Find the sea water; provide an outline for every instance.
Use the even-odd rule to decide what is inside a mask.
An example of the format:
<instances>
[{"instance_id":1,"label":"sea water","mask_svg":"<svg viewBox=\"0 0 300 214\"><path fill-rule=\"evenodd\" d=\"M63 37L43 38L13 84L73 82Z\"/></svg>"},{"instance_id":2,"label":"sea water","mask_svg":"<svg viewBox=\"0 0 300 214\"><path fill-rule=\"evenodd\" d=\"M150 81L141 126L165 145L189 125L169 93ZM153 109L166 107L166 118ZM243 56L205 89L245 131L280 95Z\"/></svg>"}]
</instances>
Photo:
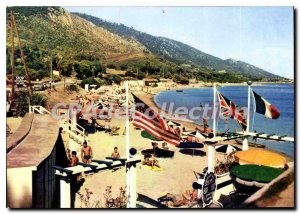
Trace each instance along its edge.
<instances>
[{"instance_id":1,"label":"sea water","mask_svg":"<svg viewBox=\"0 0 300 214\"><path fill-rule=\"evenodd\" d=\"M251 87L255 92L264 98L273 105L280 111L280 117L277 119L268 119L263 115L252 112L254 111L253 105L254 103L251 95L250 116L250 131L256 131L257 133L264 132L268 134L285 135L294 137L294 92L294 85L288 84L267 84L269 85L251 86ZM181 92L177 92L176 90L169 90L161 92L155 96L154 100L160 108L164 102L168 108L172 102L174 106L173 110L179 107L187 107L187 109L208 105L212 107L213 101L213 87L207 88L197 88L185 89ZM243 107L247 107L248 91L248 87L246 86L231 86L217 87L217 90L230 100L234 102L237 105ZM258 139L257 142L263 144L267 147L277 151L282 152L290 156L294 157L294 143L290 142L280 142ZM232 119L224 120L218 117L217 122L217 131L222 132L226 130L233 131L236 129L241 130L235 120ZM198 124L203 124L202 116L199 111L199 118L193 120ZM209 122L209 126L212 127L212 118Z\"/></svg>"}]
</instances>

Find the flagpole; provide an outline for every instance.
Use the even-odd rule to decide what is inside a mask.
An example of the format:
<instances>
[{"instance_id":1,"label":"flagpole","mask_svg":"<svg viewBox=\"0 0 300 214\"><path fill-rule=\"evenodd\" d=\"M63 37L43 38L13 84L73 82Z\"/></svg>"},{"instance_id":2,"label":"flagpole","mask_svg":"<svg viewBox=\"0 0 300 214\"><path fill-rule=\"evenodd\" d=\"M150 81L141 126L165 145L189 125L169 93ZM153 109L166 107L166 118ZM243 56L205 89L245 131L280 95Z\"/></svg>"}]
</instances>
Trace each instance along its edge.
<instances>
[{"instance_id":1,"label":"flagpole","mask_svg":"<svg viewBox=\"0 0 300 214\"><path fill-rule=\"evenodd\" d=\"M214 83L213 88L214 86L213 91L214 94L213 99L213 115L214 113L213 118L213 129L214 139L216 136L216 83Z\"/></svg>"},{"instance_id":2,"label":"flagpole","mask_svg":"<svg viewBox=\"0 0 300 214\"><path fill-rule=\"evenodd\" d=\"M247 111L248 109L247 118L247 128L246 130L249 134L250 126L250 98L251 86L252 82L250 81L248 81L247 85L248 83L248 107Z\"/></svg>"},{"instance_id":3,"label":"flagpole","mask_svg":"<svg viewBox=\"0 0 300 214\"><path fill-rule=\"evenodd\" d=\"M128 91L128 81L125 82L126 98L126 109L125 107L126 113L125 131L126 135L126 158L128 161L129 157L129 122L129 117L128 110L129 110L128 106L129 102ZM130 208L131 206L130 201L131 203L130 186L131 182L130 169L130 165L126 166L126 193L128 196L127 208Z\"/></svg>"},{"instance_id":4,"label":"flagpole","mask_svg":"<svg viewBox=\"0 0 300 214\"><path fill-rule=\"evenodd\" d=\"M208 160L208 172L214 172L215 164L215 150L213 146L214 145L209 144L208 147L208 152L207 156ZM214 139L216 136L216 83L214 83L213 86L214 87L213 90L214 95L213 96L213 116L212 114L213 120L213 133Z\"/></svg>"},{"instance_id":5,"label":"flagpole","mask_svg":"<svg viewBox=\"0 0 300 214\"><path fill-rule=\"evenodd\" d=\"M128 81L125 82L126 92L126 122L125 126L126 125L125 129L126 131L125 130L126 136L126 157L128 160L129 156L129 151L130 147L129 142L130 138L129 140L129 92Z\"/></svg>"},{"instance_id":6,"label":"flagpole","mask_svg":"<svg viewBox=\"0 0 300 214\"><path fill-rule=\"evenodd\" d=\"M252 82L250 81L247 82L248 86L248 102L247 117L247 124L246 133L249 133L250 127L250 98L251 86ZM248 150L248 137L247 137L243 139L243 144L242 149L244 150Z\"/></svg>"}]
</instances>

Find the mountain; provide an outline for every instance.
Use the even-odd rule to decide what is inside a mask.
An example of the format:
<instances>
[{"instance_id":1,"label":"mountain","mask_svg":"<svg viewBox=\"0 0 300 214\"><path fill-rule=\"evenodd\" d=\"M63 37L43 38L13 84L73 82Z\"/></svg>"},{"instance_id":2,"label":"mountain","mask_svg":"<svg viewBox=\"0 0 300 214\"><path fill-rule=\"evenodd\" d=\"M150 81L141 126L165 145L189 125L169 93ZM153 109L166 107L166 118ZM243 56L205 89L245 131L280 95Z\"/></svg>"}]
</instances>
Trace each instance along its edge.
<instances>
[{"instance_id":1,"label":"mountain","mask_svg":"<svg viewBox=\"0 0 300 214\"><path fill-rule=\"evenodd\" d=\"M123 38L101 27L97 27L90 22L59 7L11 7L7 9L7 15L12 10L16 15L18 30L24 47L23 47L29 66L33 72L45 69L50 63L46 61L52 56L53 62L54 70L73 69L80 69L84 67L88 70L91 63L103 63L115 62L125 60L145 58L149 56L145 47L135 40ZM10 55L10 41L8 27L7 32L7 55ZM16 60L17 67L22 70L22 66L17 63L21 60ZM19 57L18 47L16 47L16 57ZM9 57L7 57L7 64L9 68ZM16 46L19 43L15 42Z\"/></svg>"},{"instance_id":2,"label":"mountain","mask_svg":"<svg viewBox=\"0 0 300 214\"><path fill-rule=\"evenodd\" d=\"M238 72L243 75L267 79L283 79L280 77L264 70L254 66L241 61L236 61L231 59L223 60L219 58L205 53L181 42L166 38L153 36L126 26L122 24L114 23L92 16L85 14L77 13L73 13L93 23L98 26L102 27L125 38L135 39L146 47L148 50L157 55L171 61L175 63L183 64L192 64L205 67L209 69L218 70L225 70Z\"/></svg>"},{"instance_id":3,"label":"mountain","mask_svg":"<svg viewBox=\"0 0 300 214\"><path fill-rule=\"evenodd\" d=\"M78 54L99 59L114 58L123 57L127 58L138 57L144 57L145 48L135 40L125 39L101 27L96 27L90 22L78 16L69 13L62 8L56 7L26 7L25 11L23 7L15 7L11 9L17 13L20 29L20 37L25 38L27 42L34 46L36 44L44 48L62 52L65 55L70 56L75 56ZM64 49L60 46L63 45Z\"/></svg>"},{"instance_id":4,"label":"mountain","mask_svg":"<svg viewBox=\"0 0 300 214\"><path fill-rule=\"evenodd\" d=\"M142 79L147 76L151 78L171 78L177 81L185 81L191 79L208 82L243 82L249 80L257 81L262 80L273 80L278 77L244 62L229 60L224 60L207 54L180 42L162 37L156 37L125 26L121 24L111 23L89 15L71 13L60 7L7 7L7 15L11 11L15 12L19 32L27 64L30 69L30 78L39 79L49 76L51 65L53 70L58 70L64 76L76 75L80 79L85 79L91 77L99 77L99 81L104 84L120 79L118 75ZM15 63L17 75L25 75L17 40L15 35ZM10 47L9 28L7 28L6 57L7 74L11 73L10 62ZM110 76L106 74L107 68L118 70L122 70L122 72L117 71Z\"/></svg>"}]
</instances>

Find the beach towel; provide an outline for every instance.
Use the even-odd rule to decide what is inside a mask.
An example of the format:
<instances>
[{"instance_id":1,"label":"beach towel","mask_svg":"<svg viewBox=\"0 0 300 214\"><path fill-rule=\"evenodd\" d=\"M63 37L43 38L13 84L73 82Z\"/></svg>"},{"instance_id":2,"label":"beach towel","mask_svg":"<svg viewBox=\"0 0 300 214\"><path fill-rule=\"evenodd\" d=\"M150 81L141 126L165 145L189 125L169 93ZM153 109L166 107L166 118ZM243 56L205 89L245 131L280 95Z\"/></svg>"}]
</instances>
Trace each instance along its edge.
<instances>
[{"instance_id":1,"label":"beach towel","mask_svg":"<svg viewBox=\"0 0 300 214\"><path fill-rule=\"evenodd\" d=\"M156 171L163 171L163 168L155 166L152 167L150 166L145 165L144 167L149 170Z\"/></svg>"}]
</instances>

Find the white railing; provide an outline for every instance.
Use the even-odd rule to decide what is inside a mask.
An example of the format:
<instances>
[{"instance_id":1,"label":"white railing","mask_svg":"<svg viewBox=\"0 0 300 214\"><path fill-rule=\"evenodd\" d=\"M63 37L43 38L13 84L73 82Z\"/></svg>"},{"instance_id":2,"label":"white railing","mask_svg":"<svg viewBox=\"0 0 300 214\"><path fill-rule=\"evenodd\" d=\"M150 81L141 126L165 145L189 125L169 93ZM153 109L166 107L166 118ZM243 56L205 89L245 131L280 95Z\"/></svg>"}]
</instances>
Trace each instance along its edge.
<instances>
[{"instance_id":1,"label":"white railing","mask_svg":"<svg viewBox=\"0 0 300 214\"><path fill-rule=\"evenodd\" d=\"M85 140L86 142L87 138L84 134L84 136L76 134L76 133L72 131L67 128L63 129L69 134L69 138L71 138L71 139L79 144L82 144Z\"/></svg>"},{"instance_id":2,"label":"white railing","mask_svg":"<svg viewBox=\"0 0 300 214\"><path fill-rule=\"evenodd\" d=\"M74 130L80 133L80 134L85 135L85 128L84 128L77 123L75 123L70 119L66 122L74 129L76 129Z\"/></svg>"},{"instance_id":3,"label":"white railing","mask_svg":"<svg viewBox=\"0 0 300 214\"><path fill-rule=\"evenodd\" d=\"M46 114L50 114L52 113L43 107L41 106L29 106L29 112L32 113Z\"/></svg>"},{"instance_id":4,"label":"white railing","mask_svg":"<svg viewBox=\"0 0 300 214\"><path fill-rule=\"evenodd\" d=\"M84 143L83 142L88 140L86 135L85 134L85 128L74 122L70 119L59 119L57 121L60 127L63 127L65 131L69 134L69 137L73 139L75 141L80 144ZM51 115L51 112L41 106L29 106L29 112L32 113L47 114Z\"/></svg>"},{"instance_id":5,"label":"white railing","mask_svg":"<svg viewBox=\"0 0 300 214\"><path fill-rule=\"evenodd\" d=\"M74 140L80 141L80 143L84 143L82 142L87 141L87 136L85 134L85 128L84 128L78 124L73 122L73 121L69 119L69 120L64 123L64 130L68 132L70 136L74 138Z\"/></svg>"}]
</instances>

